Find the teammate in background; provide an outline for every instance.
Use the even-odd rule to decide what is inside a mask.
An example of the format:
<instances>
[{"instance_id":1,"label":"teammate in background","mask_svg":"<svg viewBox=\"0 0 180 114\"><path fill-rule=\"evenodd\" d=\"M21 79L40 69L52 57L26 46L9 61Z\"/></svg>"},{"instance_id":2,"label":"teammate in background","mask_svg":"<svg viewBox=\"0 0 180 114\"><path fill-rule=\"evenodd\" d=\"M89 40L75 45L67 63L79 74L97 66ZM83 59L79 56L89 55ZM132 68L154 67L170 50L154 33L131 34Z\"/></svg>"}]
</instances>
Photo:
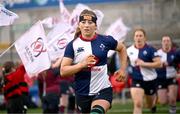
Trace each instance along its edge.
<instances>
[{"instance_id":1,"label":"teammate in background","mask_svg":"<svg viewBox=\"0 0 180 114\"><path fill-rule=\"evenodd\" d=\"M176 50L175 55L174 64L175 68L179 71L177 72L180 72L180 48L179 48L177 49Z\"/></svg>"},{"instance_id":2,"label":"teammate in background","mask_svg":"<svg viewBox=\"0 0 180 114\"><path fill-rule=\"evenodd\" d=\"M102 114L106 113L111 106L112 98L112 89L108 74L107 73L107 54L109 50L116 50L119 54L121 61L121 68L114 74L117 75L117 80L122 82L125 78L125 72L127 59L126 48L123 44L115 40L114 37L97 34L97 23L96 25L97 18L96 14L92 11L88 10L83 10L80 15L79 18L79 23L76 32L74 40L69 43L66 48L64 56L61 63L61 66L60 71L62 77L71 76L75 75L75 94L77 106L81 113L92 113L92 114L96 113Z\"/></svg>"},{"instance_id":3,"label":"teammate in background","mask_svg":"<svg viewBox=\"0 0 180 114\"><path fill-rule=\"evenodd\" d=\"M173 66L173 62L175 58L175 50L172 49L172 41L170 37L168 36L163 36L162 39L162 48L158 50L158 54L161 58L161 59L163 66L162 68L157 69L158 76L157 80L158 84L158 92L157 90L158 95L158 99L159 103L165 105L165 104L169 104L169 114L176 114L176 105L177 91L178 89L176 77L177 73L175 67Z\"/></svg>"},{"instance_id":4,"label":"teammate in background","mask_svg":"<svg viewBox=\"0 0 180 114\"><path fill-rule=\"evenodd\" d=\"M177 71L177 79L179 87L178 88L178 93L177 100L180 101L180 48L178 48L177 47L174 61L174 65Z\"/></svg>"},{"instance_id":5,"label":"teammate in background","mask_svg":"<svg viewBox=\"0 0 180 114\"><path fill-rule=\"evenodd\" d=\"M157 54L157 53L156 49L146 43L147 37L146 39L146 34L144 30L145 29L136 29L134 32L134 44L127 49L127 53L129 58L130 64L130 65L132 68L132 83L130 91L134 105L134 107L133 114L142 114L143 105L143 101L144 95L145 95L148 107L148 108L153 109L152 112L155 112L154 108L155 106L155 101L154 103L156 96L156 82L157 74L155 70L155 68L158 68L162 66L160 58Z\"/></svg>"}]
</instances>

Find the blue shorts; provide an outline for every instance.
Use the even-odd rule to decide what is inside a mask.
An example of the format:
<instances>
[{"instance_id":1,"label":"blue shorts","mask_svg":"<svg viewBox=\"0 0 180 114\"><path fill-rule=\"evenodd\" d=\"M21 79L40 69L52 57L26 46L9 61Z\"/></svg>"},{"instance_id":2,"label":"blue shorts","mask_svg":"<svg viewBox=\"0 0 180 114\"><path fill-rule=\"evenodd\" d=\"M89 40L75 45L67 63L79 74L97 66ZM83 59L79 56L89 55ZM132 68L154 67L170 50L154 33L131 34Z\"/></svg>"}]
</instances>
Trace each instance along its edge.
<instances>
[{"instance_id":1,"label":"blue shorts","mask_svg":"<svg viewBox=\"0 0 180 114\"><path fill-rule=\"evenodd\" d=\"M152 95L156 93L157 89L157 80L156 79L151 81L149 81L135 80L133 78L131 87L140 88L142 88L144 91L146 95Z\"/></svg>"},{"instance_id":2,"label":"blue shorts","mask_svg":"<svg viewBox=\"0 0 180 114\"><path fill-rule=\"evenodd\" d=\"M112 98L113 94L112 91L112 87L108 87L110 88L106 88L102 90L96 95L91 96L77 95L76 93L76 99L77 109L82 113L90 113L91 109L91 105L94 100L101 99L108 101L110 104L110 106L112 102Z\"/></svg>"},{"instance_id":3,"label":"blue shorts","mask_svg":"<svg viewBox=\"0 0 180 114\"><path fill-rule=\"evenodd\" d=\"M178 85L178 83L176 79L177 78L172 78L168 79L158 79L157 85L158 84L157 88L160 89L168 89L166 88L170 85Z\"/></svg>"}]
</instances>

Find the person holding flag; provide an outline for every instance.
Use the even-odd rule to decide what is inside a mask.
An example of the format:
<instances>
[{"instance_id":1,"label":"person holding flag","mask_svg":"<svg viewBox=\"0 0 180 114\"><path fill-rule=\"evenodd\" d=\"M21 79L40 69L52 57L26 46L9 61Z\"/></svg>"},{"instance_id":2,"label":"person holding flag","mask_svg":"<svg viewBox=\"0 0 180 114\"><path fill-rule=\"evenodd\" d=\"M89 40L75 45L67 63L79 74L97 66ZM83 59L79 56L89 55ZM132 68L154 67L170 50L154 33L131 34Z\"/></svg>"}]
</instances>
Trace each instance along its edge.
<instances>
[{"instance_id":1,"label":"person holding flag","mask_svg":"<svg viewBox=\"0 0 180 114\"><path fill-rule=\"evenodd\" d=\"M22 65L20 65L16 68L15 64L11 61L7 61L3 64L3 68L4 82L3 90L5 98L7 102L7 113L18 113L25 114L27 110L27 98L29 91L29 89L27 83L25 81L24 76L26 72L24 66Z\"/></svg>"},{"instance_id":2,"label":"person holding flag","mask_svg":"<svg viewBox=\"0 0 180 114\"><path fill-rule=\"evenodd\" d=\"M111 106L112 100L112 86L109 80L109 77L107 73L107 54L109 50L116 50L120 56L121 62L121 68L113 75L116 75L117 81L124 81L125 77L125 71L127 63L127 58L126 49L125 45L120 42L116 40L111 36L100 35L96 32L97 28L97 16L93 11L85 9L81 13L79 17L79 21L74 38L67 46L65 50L64 56L61 63L60 72L62 77L71 76L75 75L75 94L76 102L78 110L82 113L97 113L102 114L106 113Z\"/></svg>"}]
</instances>

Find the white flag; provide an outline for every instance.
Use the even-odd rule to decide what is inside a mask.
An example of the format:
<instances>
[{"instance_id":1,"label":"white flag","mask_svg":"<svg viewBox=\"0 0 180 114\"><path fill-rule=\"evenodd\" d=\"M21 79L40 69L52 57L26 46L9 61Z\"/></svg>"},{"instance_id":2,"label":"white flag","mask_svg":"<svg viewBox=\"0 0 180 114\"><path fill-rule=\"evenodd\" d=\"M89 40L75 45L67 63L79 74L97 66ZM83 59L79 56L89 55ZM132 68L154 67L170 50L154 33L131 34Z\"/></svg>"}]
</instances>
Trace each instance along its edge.
<instances>
[{"instance_id":1,"label":"white flag","mask_svg":"<svg viewBox=\"0 0 180 114\"><path fill-rule=\"evenodd\" d=\"M16 19L20 17L16 14L8 10L2 6L0 6L0 26L7 26L13 24L13 23L15 20Z\"/></svg>"},{"instance_id":2,"label":"white flag","mask_svg":"<svg viewBox=\"0 0 180 114\"><path fill-rule=\"evenodd\" d=\"M72 27L67 23L60 23L54 27L54 29L49 32L47 36L48 41L47 46L48 44L48 51L51 61L53 61L57 59L57 58L61 58L63 56L66 45L73 39L74 34L71 33L71 29Z\"/></svg>"},{"instance_id":3,"label":"white flag","mask_svg":"<svg viewBox=\"0 0 180 114\"><path fill-rule=\"evenodd\" d=\"M49 68L50 68L51 63L47 52L46 43L47 43L45 34L44 29L40 21L34 25L25 33L15 42L15 47L25 67L27 74L31 76L34 76L43 71Z\"/></svg>"},{"instance_id":4,"label":"white flag","mask_svg":"<svg viewBox=\"0 0 180 114\"><path fill-rule=\"evenodd\" d=\"M112 23L105 33L106 35L110 35L114 37L117 41L123 42L126 38L127 37L125 37L127 33L127 32L131 29L127 27L123 22L121 18L120 18L117 20L113 23ZM115 51L109 51L108 53L108 57L112 56L114 52Z\"/></svg>"},{"instance_id":5,"label":"white flag","mask_svg":"<svg viewBox=\"0 0 180 114\"><path fill-rule=\"evenodd\" d=\"M125 37L127 33L127 32L131 29L127 27L123 22L121 18L120 18L117 20L113 23L112 23L105 33L107 35L111 35L112 36L117 40L123 42L125 39Z\"/></svg>"},{"instance_id":6,"label":"white flag","mask_svg":"<svg viewBox=\"0 0 180 114\"><path fill-rule=\"evenodd\" d=\"M41 21L44 26L44 27L48 28L52 28L57 25L60 21L60 18L56 17L48 17L46 18Z\"/></svg>"},{"instance_id":7,"label":"white flag","mask_svg":"<svg viewBox=\"0 0 180 114\"><path fill-rule=\"evenodd\" d=\"M65 6L63 2L63 0L59 0L59 5L60 13L61 21L64 22L68 23L70 18L70 14L66 7Z\"/></svg>"},{"instance_id":8,"label":"white flag","mask_svg":"<svg viewBox=\"0 0 180 114\"><path fill-rule=\"evenodd\" d=\"M103 20L104 16L103 12L99 10L96 9L92 11L96 12L95 13L97 17L97 28L99 29Z\"/></svg>"}]
</instances>

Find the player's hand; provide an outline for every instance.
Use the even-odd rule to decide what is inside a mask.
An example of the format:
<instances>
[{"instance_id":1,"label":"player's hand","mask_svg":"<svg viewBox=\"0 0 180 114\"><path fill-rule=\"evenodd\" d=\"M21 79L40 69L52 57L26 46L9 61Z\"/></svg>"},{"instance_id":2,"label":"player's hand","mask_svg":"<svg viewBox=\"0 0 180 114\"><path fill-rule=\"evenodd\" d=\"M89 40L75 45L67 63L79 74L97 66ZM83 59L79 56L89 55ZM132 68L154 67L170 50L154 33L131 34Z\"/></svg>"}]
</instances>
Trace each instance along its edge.
<instances>
[{"instance_id":1,"label":"player's hand","mask_svg":"<svg viewBox=\"0 0 180 114\"><path fill-rule=\"evenodd\" d=\"M116 81L122 81L120 82L125 81L126 77L126 75L125 70L119 69L121 70L116 71L114 74L115 78L116 76Z\"/></svg>"},{"instance_id":2,"label":"player's hand","mask_svg":"<svg viewBox=\"0 0 180 114\"><path fill-rule=\"evenodd\" d=\"M97 62L98 61L96 57L93 55L89 55L80 63L85 67L83 68L88 68L86 67L90 68L94 66Z\"/></svg>"},{"instance_id":3,"label":"player's hand","mask_svg":"<svg viewBox=\"0 0 180 114\"><path fill-rule=\"evenodd\" d=\"M135 61L135 65L138 66L144 66L144 61L140 59L138 59Z\"/></svg>"}]
</instances>

